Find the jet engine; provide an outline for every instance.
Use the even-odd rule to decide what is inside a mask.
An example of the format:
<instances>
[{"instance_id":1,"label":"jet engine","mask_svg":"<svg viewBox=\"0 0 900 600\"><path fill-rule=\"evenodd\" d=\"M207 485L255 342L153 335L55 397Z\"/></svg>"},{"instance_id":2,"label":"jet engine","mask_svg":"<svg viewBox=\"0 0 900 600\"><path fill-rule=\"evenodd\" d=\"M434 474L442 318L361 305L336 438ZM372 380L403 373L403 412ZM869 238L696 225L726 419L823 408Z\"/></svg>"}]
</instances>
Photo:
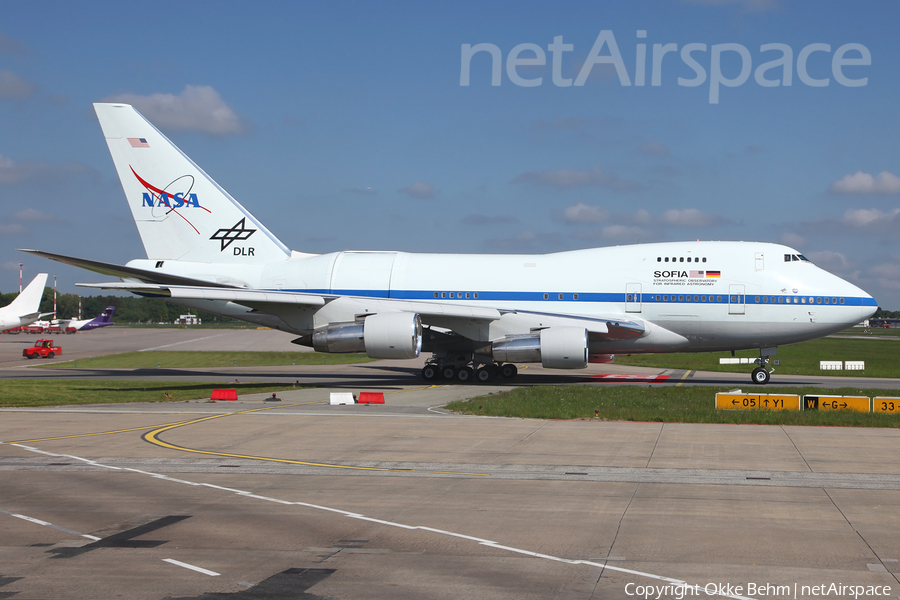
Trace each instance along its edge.
<instances>
[{"instance_id":1,"label":"jet engine","mask_svg":"<svg viewBox=\"0 0 900 600\"><path fill-rule=\"evenodd\" d=\"M586 329L577 327L551 327L532 334L512 335L492 343L492 357L499 362L540 362L545 368L564 369L574 369L585 368L588 363L588 335Z\"/></svg>"},{"instance_id":2,"label":"jet engine","mask_svg":"<svg viewBox=\"0 0 900 600\"><path fill-rule=\"evenodd\" d=\"M411 359L419 356L422 345L422 330L421 319L418 314L399 312L395 313L380 313L369 316L360 322L332 323L315 330L312 337L314 349L319 352L341 353L354 352L365 352L369 358L384 359Z\"/></svg>"}]
</instances>

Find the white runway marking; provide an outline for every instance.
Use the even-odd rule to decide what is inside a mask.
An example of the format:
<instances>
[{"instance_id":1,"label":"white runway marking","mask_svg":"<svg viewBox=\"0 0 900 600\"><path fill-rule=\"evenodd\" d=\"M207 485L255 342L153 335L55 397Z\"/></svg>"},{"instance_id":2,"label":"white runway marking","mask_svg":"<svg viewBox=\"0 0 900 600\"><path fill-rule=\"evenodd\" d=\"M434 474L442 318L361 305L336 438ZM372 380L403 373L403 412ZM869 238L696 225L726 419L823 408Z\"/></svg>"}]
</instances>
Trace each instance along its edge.
<instances>
[{"instance_id":1,"label":"white runway marking","mask_svg":"<svg viewBox=\"0 0 900 600\"><path fill-rule=\"evenodd\" d=\"M161 559L165 562L188 569L208 575L213 576L219 576L219 573L186 563L172 559Z\"/></svg>"},{"instance_id":2,"label":"white runway marking","mask_svg":"<svg viewBox=\"0 0 900 600\"><path fill-rule=\"evenodd\" d=\"M490 547L546 560L575 565L585 565L652 579L673 584L680 587L696 590L695 594L704 589L701 585L690 585L685 581L664 576L613 566L606 563L575 559L567 559L502 545L496 542L459 533L422 526L416 526L369 517L361 514L334 508L302 502L292 502L259 495L247 491L233 490L205 483L196 483L133 469L125 469L131 471L148 474L153 478L195 486L203 486L232 492L243 497L282 504L291 504L340 514L350 518L372 522L387 526L411 530L418 530L465 539ZM88 459L73 456L52 453L20 444L11 445L50 456L64 457L82 461L94 465L119 470L123 469L102 464ZM215 576L220 574L171 559L162 559L167 562ZM717 594L720 596L740 600L756 600L756 599L738 595L726 594Z\"/></svg>"},{"instance_id":3,"label":"white runway marking","mask_svg":"<svg viewBox=\"0 0 900 600\"><path fill-rule=\"evenodd\" d=\"M152 348L146 348L138 351L140 352L152 351L188 343L192 343L198 341L209 339L226 335L225 333L188 340L183 341Z\"/></svg>"},{"instance_id":4,"label":"white runway marking","mask_svg":"<svg viewBox=\"0 0 900 600\"><path fill-rule=\"evenodd\" d=\"M102 539L92 535L82 533L41 520L16 513L0 510L0 513L6 514L27 521L40 525L49 527L72 534L76 535L95 541Z\"/></svg>"}]
</instances>

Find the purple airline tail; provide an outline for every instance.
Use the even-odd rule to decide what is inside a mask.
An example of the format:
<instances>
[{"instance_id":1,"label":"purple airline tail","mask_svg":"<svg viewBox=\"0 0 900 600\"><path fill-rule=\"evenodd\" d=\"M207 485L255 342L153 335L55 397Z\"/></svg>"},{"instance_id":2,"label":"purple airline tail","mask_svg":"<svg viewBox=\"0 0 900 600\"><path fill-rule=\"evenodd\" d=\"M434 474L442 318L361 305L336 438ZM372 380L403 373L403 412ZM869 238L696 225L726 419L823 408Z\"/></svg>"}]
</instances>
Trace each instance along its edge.
<instances>
[{"instance_id":1,"label":"purple airline tail","mask_svg":"<svg viewBox=\"0 0 900 600\"><path fill-rule=\"evenodd\" d=\"M115 306L109 306L99 315L84 325L81 329L84 330L88 330L115 324L110 321L115 310Z\"/></svg>"}]
</instances>

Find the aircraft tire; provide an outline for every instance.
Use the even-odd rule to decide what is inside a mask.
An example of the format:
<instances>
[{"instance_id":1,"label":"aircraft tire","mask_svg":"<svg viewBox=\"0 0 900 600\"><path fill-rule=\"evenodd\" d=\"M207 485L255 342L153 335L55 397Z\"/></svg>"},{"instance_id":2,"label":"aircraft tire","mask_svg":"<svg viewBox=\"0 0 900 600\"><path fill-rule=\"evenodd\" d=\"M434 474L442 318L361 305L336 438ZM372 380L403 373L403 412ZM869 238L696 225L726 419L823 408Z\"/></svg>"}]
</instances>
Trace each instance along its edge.
<instances>
[{"instance_id":1,"label":"aircraft tire","mask_svg":"<svg viewBox=\"0 0 900 600\"><path fill-rule=\"evenodd\" d=\"M444 379L451 380L455 380L457 373L457 368L451 365L443 366L440 371L441 375Z\"/></svg>"},{"instance_id":2,"label":"aircraft tire","mask_svg":"<svg viewBox=\"0 0 900 600\"><path fill-rule=\"evenodd\" d=\"M496 374L496 369L491 365L486 365L481 367L476 371L475 376L477 381L481 383L486 383L492 380Z\"/></svg>"},{"instance_id":3,"label":"aircraft tire","mask_svg":"<svg viewBox=\"0 0 900 600\"><path fill-rule=\"evenodd\" d=\"M517 374L517 368L514 364L506 363L500 366L499 370L502 377L507 378L514 378Z\"/></svg>"},{"instance_id":4,"label":"aircraft tire","mask_svg":"<svg viewBox=\"0 0 900 600\"><path fill-rule=\"evenodd\" d=\"M763 385L768 383L770 379L770 375L766 368L758 367L752 371L751 376L752 381L756 384Z\"/></svg>"},{"instance_id":5,"label":"aircraft tire","mask_svg":"<svg viewBox=\"0 0 900 600\"><path fill-rule=\"evenodd\" d=\"M457 374L457 378L459 382L465 383L469 383L473 381L475 377L475 371L470 367L463 367L458 370Z\"/></svg>"},{"instance_id":6,"label":"aircraft tire","mask_svg":"<svg viewBox=\"0 0 900 600\"><path fill-rule=\"evenodd\" d=\"M440 371L436 365L425 365L421 372L423 378L427 381L433 381L438 379L441 375Z\"/></svg>"}]
</instances>

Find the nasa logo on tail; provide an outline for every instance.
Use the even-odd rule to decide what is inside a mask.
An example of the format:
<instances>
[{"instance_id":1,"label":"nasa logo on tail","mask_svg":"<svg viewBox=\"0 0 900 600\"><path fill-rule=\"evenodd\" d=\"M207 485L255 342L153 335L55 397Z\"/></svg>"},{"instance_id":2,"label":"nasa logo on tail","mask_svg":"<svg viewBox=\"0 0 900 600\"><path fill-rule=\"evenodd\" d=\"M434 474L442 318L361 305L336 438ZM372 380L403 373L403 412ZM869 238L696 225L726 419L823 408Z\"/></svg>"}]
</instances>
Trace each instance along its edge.
<instances>
[{"instance_id":1,"label":"nasa logo on tail","mask_svg":"<svg viewBox=\"0 0 900 600\"><path fill-rule=\"evenodd\" d=\"M133 174L146 191L142 193L142 207L151 209L152 216L161 220L173 212L184 220L199 236L199 231L190 220L180 213L179 209L199 208L211 214L209 209L201 205L197 194L191 192L194 184L194 178L190 175L184 175L175 179L163 189L151 184L138 175L134 168L130 167ZM186 188L186 191L170 191L173 189Z\"/></svg>"},{"instance_id":2,"label":"nasa logo on tail","mask_svg":"<svg viewBox=\"0 0 900 600\"><path fill-rule=\"evenodd\" d=\"M242 218L230 228L220 228L208 239L213 240L219 240L221 243L220 253L227 248L235 241L245 241L258 230L245 227L245 218ZM252 247L241 247L235 246L232 253L236 256L254 256L255 249Z\"/></svg>"}]
</instances>

